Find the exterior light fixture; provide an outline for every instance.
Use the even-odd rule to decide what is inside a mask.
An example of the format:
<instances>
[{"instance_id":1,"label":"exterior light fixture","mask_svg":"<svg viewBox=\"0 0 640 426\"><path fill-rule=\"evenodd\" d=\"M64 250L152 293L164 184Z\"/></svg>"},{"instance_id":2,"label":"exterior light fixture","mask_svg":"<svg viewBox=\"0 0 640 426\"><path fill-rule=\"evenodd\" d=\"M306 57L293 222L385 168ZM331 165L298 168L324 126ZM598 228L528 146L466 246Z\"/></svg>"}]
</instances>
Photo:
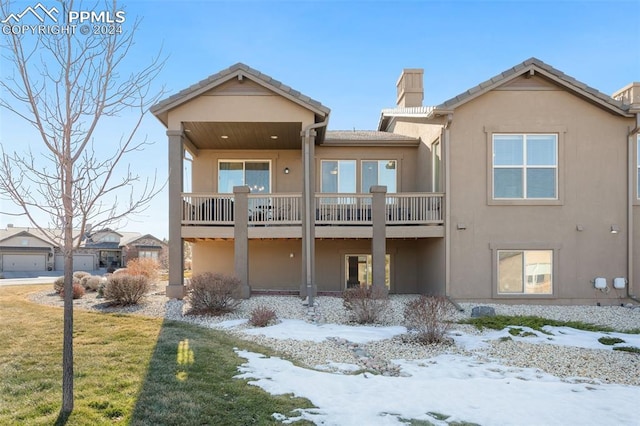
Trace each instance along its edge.
<instances>
[{"instance_id":1,"label":"exterior light fixture","mask_svg":"<svg viewBox=\"0 0 640 426\"><path fill-rule=\"evenodd\" d=\"M223 139L227 139L230 137L227 135L221 135L220 138Z\"/></svg>"},{"instance_id":2,"label":"exterior light fixture","mask_svg":"<svg viewBox=\"0 0 640 426\"><path fill-rule=\"evenodd\" d=\"M612 224L614 225L611 225L610 231L612 234L616 234L620 232L620 229L618 225Z\"/></svg>"},{"instance_id":3,"label":"exterior light fixture","mask_svg":"<svg viewBox=\"0 0 640 426\"><path fill-rule=\"evenodd\" d=\"M274 140L278 139L278 136L276 135L271 135L270 138Z\"/></svg>"},{"instance_id":4,"label":"exterior light fixture","mask_svg":"<svg viewBox=\"0 0 640 426\"><path fill-rule=\"evenodd\" d=\"M290 173L290 169L287 167L285 167L283 171L284 171L284 174L288 174Z\"/></svg>"},{"instance_id":5,"label":"exterior light fixture","mask_svg":"<svg viewBox=\"0 0 640 426\"><path fill-rule=\"evenodd\" d=\"M584 230L584 226L580 224L577 224L576 226L576 230L578 231L582 231Z\"/></svg>"}]
</instances>

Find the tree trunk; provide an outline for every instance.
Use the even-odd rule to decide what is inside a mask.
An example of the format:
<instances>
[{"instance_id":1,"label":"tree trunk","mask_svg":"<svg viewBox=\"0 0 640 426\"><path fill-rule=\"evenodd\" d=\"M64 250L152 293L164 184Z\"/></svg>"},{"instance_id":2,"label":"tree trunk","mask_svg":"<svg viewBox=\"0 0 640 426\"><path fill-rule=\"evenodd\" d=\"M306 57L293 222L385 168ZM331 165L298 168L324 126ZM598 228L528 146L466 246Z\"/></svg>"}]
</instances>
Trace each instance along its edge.
<instances>
[{"instance_id":1,"label":"tree trunk","mask_svg":"<svg viewBox=\"0 0 640 426\"><path fill-rule=\"evenodd\" d=\"M61 413L68 415L73 411L74 405L74 377L73 354L73 205L72 196L73 190L72 183L72 168L68 162L64 172L64 189L63 202L65 219L64 222L64 315L63 338L63 366L62 389L62 406Z\"/></svg>"}]
</instances>

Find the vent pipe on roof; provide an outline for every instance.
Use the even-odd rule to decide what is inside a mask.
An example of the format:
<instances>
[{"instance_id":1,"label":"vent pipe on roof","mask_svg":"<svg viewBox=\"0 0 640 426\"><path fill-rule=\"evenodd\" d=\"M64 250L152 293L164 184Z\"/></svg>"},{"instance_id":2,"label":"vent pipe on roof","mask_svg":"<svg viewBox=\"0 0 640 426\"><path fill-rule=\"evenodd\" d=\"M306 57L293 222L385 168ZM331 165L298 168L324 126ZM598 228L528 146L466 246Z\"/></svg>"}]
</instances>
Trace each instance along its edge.
<instances>
[{"instance_id":1,"label":"vent pipe on roof","mask_svg":"<svg viewBox=\"0 0 640 426\"><path fill-rule=\"evenodd\" d=\"M424 69L404 69L397 82L397 106L401 108L410 107L418 107L422 106L424 96L423 81Z\"/></svg>"},{"instance_id":2,"label":"vent pipe on roof","mask_svg":"<svg viewBox=\"0 0 640 426\"><path fill-rule=\"evenodd\" d=\"M7 224L7 228L12 228L15 226L12 224Z\"/></svg>"}]
</instances>

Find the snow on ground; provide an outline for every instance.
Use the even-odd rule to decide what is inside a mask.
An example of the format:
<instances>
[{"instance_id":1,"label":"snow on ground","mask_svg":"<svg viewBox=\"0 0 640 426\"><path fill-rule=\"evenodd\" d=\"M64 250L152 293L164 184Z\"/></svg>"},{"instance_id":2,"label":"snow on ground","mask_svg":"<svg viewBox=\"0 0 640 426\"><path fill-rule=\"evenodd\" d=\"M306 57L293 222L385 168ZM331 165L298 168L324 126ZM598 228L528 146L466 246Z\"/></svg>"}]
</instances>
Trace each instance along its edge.
<instances>
[{"instance_id":1,"label":"snow on ground","mask_svg":"<svg viewBox=\"0 0 640 426\"><path fill-rule=\"evenodd\" d=\"M338 374L296 367L289 361L246 351L237 352L248 361L240 367L238 378L242 378L272 394L290 394L309 399L317 408L300 411L300 417L324 425L391 425L408 424L409 419L424 420L440 426L455 421L472 422L483 426L528 425L640 425L638 406L640 387L611 384L586 383L580 380L563 380L537 370L510 367L472 357L450 354L424 360L395 360L405 374L400 377L388 377L367 373L355 374ZM319 326L301 321L285 320L271 327L244 330L249 333L259 334L278 339L295 339L319 341L331 337L338 337L360 343L389 338L405 331L403 327L368 327L327 324ZM534 332L538 337L526 337L526 342L604 349L596 340L604 335L623 338L626 346L640 347L640 336L615 333L594 333L563 327L545 327L550 335L522 327L523 331ZM457 344L471 350L482 348L487 340L509 336L514 339L506 329L475 335L456 331L451 333ZM296 420L274 412L274 417L284 422ZM348 372L350 367L346 365L340 370Z\"/></svg>"}]
</instances>

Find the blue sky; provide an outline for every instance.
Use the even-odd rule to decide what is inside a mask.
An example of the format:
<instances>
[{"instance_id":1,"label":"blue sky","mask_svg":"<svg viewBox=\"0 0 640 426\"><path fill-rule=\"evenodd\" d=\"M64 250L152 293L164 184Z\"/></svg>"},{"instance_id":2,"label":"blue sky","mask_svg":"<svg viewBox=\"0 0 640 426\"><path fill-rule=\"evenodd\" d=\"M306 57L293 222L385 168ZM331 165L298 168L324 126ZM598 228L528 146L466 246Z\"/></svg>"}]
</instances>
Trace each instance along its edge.
<instances>
[{"instance_id":1,"label":"blue sky","mask_svg":"<svg viewBox=\"0 0 640 426\"><path fill-rule=\"evenodd\" d=\"M129 65L145 64L161 48L168 61L156 82L156 88L163 86L169 96L237 62L243 62L321 102L332 109L329 129L375 129L381 109L395 105L395 83L403 68L424 68L425 106L438 104L531 57L536 57L602 92L610 94L631 82L640 80L640 0L624 1L326 1L285 2L154 1L122 1L128 24L137 16L142 19ZM153 116L147 116L140 137L146 136L156 144L128 159L132 167L144 175L151 175L156 171L160 180L167 180L167 153L165 129ZM167 191L158 196L149 210L128 222L122 230L151 233L161 238L167 236ZM0 142L7 148L41 148L36 135L3 111L0 116ZM104 126L102 136L108 141L119 137L117 130L127 119ZM0 229L12 222L17 226L28 226L25 219L0 215ZM18 10L36 2L18 2L14 8ZM0 58L0 68L6 69L6 62ZM56 2L43 0L43 4L52 6ZM11 208L5 204L0 210Z\"/></svg>"}]
</instances>

